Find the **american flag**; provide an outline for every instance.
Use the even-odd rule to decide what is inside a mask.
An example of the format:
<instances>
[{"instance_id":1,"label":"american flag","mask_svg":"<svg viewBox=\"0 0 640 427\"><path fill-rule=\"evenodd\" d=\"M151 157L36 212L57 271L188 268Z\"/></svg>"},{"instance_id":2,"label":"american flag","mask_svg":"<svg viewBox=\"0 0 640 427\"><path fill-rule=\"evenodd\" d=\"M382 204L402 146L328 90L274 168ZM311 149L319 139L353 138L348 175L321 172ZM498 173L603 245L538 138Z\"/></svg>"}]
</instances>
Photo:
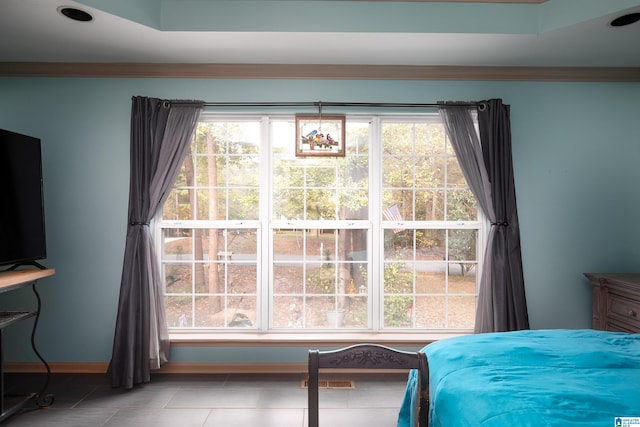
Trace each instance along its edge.
<instances>
[{"instance_id":1,"label":"american flag","mask_svg":"<svg viewBox=\"0 0 640 427\"><path fill-rule=\"evenodd\" d=\"M390 221L402 221L402 217L397 205L396 203L392 205L383 209L382 213L385 220ZM404 230L404 229L400 228L396 228L398 229L393 229L394 234Z\"/></svg>"}]
</instances>

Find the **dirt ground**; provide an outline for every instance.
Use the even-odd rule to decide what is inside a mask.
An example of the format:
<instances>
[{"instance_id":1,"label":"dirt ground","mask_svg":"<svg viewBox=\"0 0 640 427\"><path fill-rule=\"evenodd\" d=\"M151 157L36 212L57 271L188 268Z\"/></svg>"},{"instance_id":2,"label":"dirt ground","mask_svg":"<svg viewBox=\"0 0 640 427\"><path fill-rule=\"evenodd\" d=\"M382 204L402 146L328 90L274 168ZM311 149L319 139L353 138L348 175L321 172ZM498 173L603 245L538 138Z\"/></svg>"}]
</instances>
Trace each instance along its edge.
<instances>
[{"instance_id":1,"label":"dirt ground","mask_svg":"<svg viewBox=\"0 0 640 427\"><path fill-rule=\"evenodd\" d=\"M257 277L256 265L251 262L235 261L232 254L231 260L221 260L220 264L205 264L202 273L207 281L210 274L217 274L219 284L227 283L226 295L207 295L211 291L203 287L197 288L194 296L175 296L176 293L191 293L192 269L190 261L183 264L170 263L165 266L167 293L175 295L166 296L167 318L169 328L250 328L257 324L255 308L259 305L256 289ZM368 294L365 289L350 288L347 293L337 297L332 289L325 289L309 280L304 291L307 296L303 298L302 268L291 263L281 262L274 265L276 273L272 309L273 329L330 328L363 329L367 327ZM395 306L393 316L385 315L385 323L401 328L436 329L462 329L473 328L475 305L475 269L469 275L449 274L447 283L445 272L420 272L416 279L416 298L399 308ZM299 251L299 243L294 239L276 239L275 254L291 254ZM344 307L343 321L337 326L325 313L337 305ZM439 254L425 254L424 259L442 259ZM447 285L449 293L456 296L444 296ZM314 271L308 268L307 275L313 275ZM217 309L219 305L226 306L226 310ZM328 267L318 264L318 269ZM169 244L176 247L176 241Z\"/></svg>"}]
</instances>

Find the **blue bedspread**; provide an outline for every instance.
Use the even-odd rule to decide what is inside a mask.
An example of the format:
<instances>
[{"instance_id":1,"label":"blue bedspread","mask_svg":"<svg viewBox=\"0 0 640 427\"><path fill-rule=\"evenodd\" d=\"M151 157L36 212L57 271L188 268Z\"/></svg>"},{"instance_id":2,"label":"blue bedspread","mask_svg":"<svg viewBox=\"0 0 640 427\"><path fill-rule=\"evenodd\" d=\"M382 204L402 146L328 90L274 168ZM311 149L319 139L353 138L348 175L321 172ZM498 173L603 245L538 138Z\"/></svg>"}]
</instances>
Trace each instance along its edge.
<instances>
[{"instance_id":1,"label":"blue bedspread","mask_svg":"<svg viewBox=\"0 0 640 427\"><path fill-rule=\"evenodd\" d=\"M427 354L430 372L430 427L471 426L494 427L517 426L582 426L614 426L614 417L640 417L640 335L587 330L533 330L525 331L472 335L441 340L427 346L422 350ZM398 427L412 427L412 416L415 403L416 371L411 371L405 396L399 415Z\"/></svg>"}]
</instances>

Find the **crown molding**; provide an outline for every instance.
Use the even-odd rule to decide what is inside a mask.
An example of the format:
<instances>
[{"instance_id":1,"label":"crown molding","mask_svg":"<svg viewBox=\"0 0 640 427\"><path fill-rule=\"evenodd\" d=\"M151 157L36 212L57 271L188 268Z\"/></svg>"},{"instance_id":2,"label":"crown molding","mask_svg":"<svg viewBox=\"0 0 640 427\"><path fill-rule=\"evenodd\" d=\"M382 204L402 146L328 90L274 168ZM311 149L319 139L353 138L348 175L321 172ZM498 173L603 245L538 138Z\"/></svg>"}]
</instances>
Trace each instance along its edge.
<instances>
[{"instance_id":1,"label":"crown molding","mask_svg":"<svg viewBox=\"0 0 640 427\"><path fill-rule=\"evenodd\" d=\"M428 80L459 81L463 80L480 81L553 81L576 82L640 82L640 68L630 67L512 67L498 66L429 66L383 65L307 64L222 64L200 63L74 63L52 62L0 62L0 77L11 77L138 78L243 79L314 79L357 80Z\"/></svg>"}]
</instances>

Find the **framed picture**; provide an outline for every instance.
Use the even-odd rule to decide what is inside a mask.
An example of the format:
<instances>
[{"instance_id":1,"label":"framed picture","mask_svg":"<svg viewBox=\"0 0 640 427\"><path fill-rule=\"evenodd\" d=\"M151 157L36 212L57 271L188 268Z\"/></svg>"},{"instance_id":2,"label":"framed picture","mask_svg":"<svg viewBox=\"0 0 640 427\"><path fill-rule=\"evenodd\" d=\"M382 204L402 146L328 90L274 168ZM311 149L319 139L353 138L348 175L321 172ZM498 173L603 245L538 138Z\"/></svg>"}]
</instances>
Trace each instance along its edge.
<instances>
[{"instance_id":1,"label":"framed picture","mask_svg":"<svg viewBox=\"0 0 640 427\"><path fill-rule=\"evenodd\" d=\"M345 116L341 116L333 115L329 116L321 115L296 115L296 156L318 156L345 157Z\"/></svg>"}]
</instances>

